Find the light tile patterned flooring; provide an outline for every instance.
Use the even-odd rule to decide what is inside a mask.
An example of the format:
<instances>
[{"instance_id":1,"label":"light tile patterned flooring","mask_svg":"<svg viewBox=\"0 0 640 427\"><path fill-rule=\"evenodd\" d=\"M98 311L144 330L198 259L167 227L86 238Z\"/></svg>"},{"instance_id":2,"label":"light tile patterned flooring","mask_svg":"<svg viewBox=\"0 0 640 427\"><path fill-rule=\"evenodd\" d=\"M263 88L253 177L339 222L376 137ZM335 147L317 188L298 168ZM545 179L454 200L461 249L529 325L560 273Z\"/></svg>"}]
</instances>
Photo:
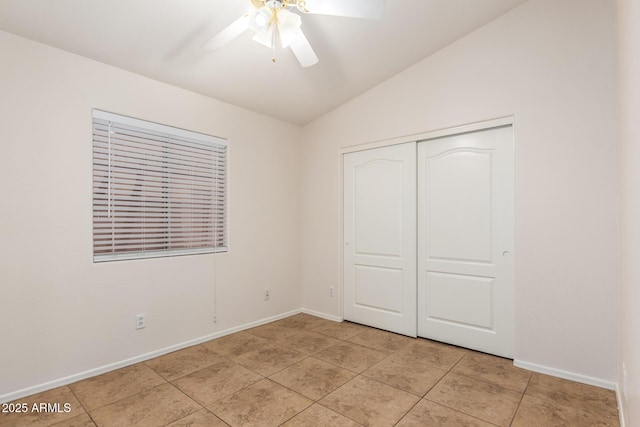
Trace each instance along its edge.
<instances>
[{"instance_id":1,"label":"light tile patterned flooring","mask_svg":"<svg viewBox=\"0 0 640 427\"><path fill-rule=\"evenodd\" d=\"M612 391L560 379L517 368L508 360L423 339L414 339L347 322L337 323L304 314L299 314L282 320L214 340L160 357L23 399L17 402L71 403L71 413L0 414L0 426L238 426L427 426L618 426L615 396Z\"/></svg>"}]
</instances>

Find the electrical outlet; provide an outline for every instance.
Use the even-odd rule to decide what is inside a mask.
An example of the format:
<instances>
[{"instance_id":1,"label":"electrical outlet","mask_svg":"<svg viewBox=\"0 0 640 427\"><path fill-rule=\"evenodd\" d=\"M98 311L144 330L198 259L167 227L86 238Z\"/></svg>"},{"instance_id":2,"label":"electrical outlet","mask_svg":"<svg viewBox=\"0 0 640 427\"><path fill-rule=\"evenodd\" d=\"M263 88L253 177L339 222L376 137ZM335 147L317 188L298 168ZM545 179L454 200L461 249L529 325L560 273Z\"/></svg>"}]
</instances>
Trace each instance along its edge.
<instances>
[{"instance_id":1,"label":"electrical outlet","mask_svg":"<svg viewBox=\"0 0 640 427\"><path fill-rule=\"evenodd\" d=\"M145 328L145 315L143 314L139 314L135 316L136 322L136 329L141 329Z\"/></svg>"},{"instance_id":2,"label":"electrical outlet","mask_svg":"<svg viewBox=\"0 0 640 427\"><path fill-rule=\"evenodd\" d=\"M627 376L627 372L626 367L624 363L622 363L623 385L623 397L626 401L627 397L628 389Z\"/></svg>"},{"instance_id":3,"label":"electrical outlet","mask_svg":"<svg viewBox=\"0 0 640 427\"><path fill-rule=\"evenodd\" d=\"M213 317L213 323L216 324L217 322L217 317L215 314Z\"/></svg>"},{"instance_id":4,"label":"electrical outlet","mask_svg":"<svg viewBox=\"0 0 640 427\"><path fill-rule=\"evenodd\" d=\"M265 290L264 295L264 300L267 301L270 299L270 292L269 290Z\"/></svg>"},{"instance_id":5,"label":"electrical outlet","mask_svg":"<svg viewBox=\"0 0 640 427\"><path fill-rule=\"evenodd\" d=\"M329 296L331 297L335 297L335 289L333 286L329 288Z\"/></svg>"}]
</instances>

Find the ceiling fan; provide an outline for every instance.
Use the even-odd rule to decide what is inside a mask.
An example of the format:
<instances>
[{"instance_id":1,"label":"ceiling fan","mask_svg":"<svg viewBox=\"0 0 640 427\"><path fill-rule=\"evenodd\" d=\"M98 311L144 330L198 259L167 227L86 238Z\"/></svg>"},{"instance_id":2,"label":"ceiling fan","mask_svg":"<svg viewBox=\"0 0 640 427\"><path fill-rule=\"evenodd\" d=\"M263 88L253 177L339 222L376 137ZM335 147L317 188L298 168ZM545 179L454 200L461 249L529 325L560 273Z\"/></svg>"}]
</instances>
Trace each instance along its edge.
<instances>
[{"instance_id":1,"label":"ceiling fan","mask_svg":"<svg viewBox=\"0 0 640 427\"><path fill-rule=\"evenodd\" d=\"M251 0L253 7L245 14L224 29L206 43L203 47L208 50L218 50L249 29L255 32L252 39L274 50L274 55L271 60L275 62L275 49L278 41L283 48L290 47L302 67L308 67L318 63L318 58L301 29L301 15L290 10L294 10L303 14L318 14L369 19L380 19L384 8L384 0Z\"/></svg>"}]
</instances>

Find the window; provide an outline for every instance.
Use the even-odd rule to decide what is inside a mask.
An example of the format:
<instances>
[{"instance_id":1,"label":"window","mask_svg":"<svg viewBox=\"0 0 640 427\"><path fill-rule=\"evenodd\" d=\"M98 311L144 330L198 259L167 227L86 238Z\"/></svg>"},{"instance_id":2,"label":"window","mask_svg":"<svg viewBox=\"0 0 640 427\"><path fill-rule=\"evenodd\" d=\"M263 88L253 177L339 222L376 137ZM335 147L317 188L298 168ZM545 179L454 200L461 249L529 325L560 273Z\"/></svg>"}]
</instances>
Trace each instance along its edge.
<instances>
[{"instance_id":1,"label":"window","mask_svg":"<svg viewBox=\"0 0 640 427\"><path fill-rule=\"evenodd\" d=\"M227 250L226 201L227 140L93 109L93 244L94 262L167 256L219 252Z\"/></svg>"}]
</instances>

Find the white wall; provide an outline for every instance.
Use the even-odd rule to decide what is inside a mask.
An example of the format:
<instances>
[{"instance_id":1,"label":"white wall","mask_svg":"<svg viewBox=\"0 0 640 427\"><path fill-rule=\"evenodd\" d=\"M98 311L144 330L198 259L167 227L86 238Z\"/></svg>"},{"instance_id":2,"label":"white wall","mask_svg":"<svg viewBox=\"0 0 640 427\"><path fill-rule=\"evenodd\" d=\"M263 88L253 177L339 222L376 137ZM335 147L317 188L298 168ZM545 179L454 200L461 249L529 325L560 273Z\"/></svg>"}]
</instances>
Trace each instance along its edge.
<instances>
[{"instance_id":1,"label":"white wall","mask_svg":"<svg viewBox=\"0 0 640 427\"><path fill-rule=\"evenodd\" d=\"M618 0L618 25L620 93L620 157L621 201L620 207L621 219L621 239L622 257L620 331L621 340L618 378L619 392L621 396L622 410L626 418L626 426L640 425L640 233L640 0ZM627 379L626 396L625 394L623 364L626 369Z\"/></svg>"},{"instance_id":2,"label":"white wall","mask_svg":"<svg viewBox=\"0 0 640 427\"><path fill-rule=\"evenodd\" d=\"M22 389L57 380L251 322L297 309L301 306L299 276L299 128L177 88L5 33L0 31L0 71L0 307L0 401ZM93 107L230 139L230 252L217 257L217 293L218 323L214 325L214 255L205 255L92 264L92 217L91 112ZM134 331L134 314L146 313L147 328ZM271 289L271 301L263 302L263 290Z\"/></svg>"},{"instance_id":3,"label":"white wall","mask_svg":"<svg viewBox=\"0 0 640 427\"><path fill-rule=\"evenodd\" d=\"M330 298L327 289L340 283L340 148L347 146L465 124L508 115L516 115L516 280L517 340L516 360L577 379L612 387L616 377L618 277L616 68L613 2L606 0L532 0L303 128L302 165L302 264L303 298L305 308L337 316L341 314L340 298Z\"/></svg>"}]
</instances>

